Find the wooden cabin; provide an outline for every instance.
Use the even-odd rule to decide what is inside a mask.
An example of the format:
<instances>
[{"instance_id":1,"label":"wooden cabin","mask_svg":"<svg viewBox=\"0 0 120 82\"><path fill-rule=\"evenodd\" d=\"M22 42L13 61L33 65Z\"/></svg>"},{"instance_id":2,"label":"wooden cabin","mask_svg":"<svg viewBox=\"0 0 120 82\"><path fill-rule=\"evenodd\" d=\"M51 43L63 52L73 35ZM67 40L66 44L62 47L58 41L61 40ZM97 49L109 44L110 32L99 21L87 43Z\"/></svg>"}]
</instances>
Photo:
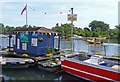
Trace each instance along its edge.
<instances>
[{"instance_id":1,"label":"wooden cabin","mask_svg":"<svg viewBox=\"0 0 120 82\"><path fill-rule=\"evenodd\" d=\"M14 47L13 47L15 52L19 53L23 53L28 54L32 56L36 56L45 54L47 53L46 48L50 48L54 49L54 37L58 35L59 37L58 46L59 44L58 49L60 48L60 36L59 36L60 34L51 30L52 29L48 29L44 27L36 27L34 28L27 28L19 30L15 30L14 33L15 34L14 37Z\"/></svg>"}]
</instances>

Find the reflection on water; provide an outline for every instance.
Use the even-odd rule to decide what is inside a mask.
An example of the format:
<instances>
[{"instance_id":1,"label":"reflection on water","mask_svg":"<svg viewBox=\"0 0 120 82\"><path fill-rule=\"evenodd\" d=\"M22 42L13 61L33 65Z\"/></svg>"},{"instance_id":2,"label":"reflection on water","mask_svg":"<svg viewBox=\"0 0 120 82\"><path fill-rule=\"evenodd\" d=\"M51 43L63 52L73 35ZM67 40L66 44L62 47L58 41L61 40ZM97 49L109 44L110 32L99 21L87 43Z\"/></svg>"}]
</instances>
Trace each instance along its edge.
<instances>
[{"instance_id":1,"label":"reflection on water","mask_svg":"<svg viewBox=\"0 0 120 82\"><path fill-rule=\"evenodd\" d=\"M19 80L23 81L22 80L26 81L31 80L32 81L33 80L37 81L36 80L42 81L46 81L47 79L47 81L56 82L74 82L72 81L79 82L89 82L81 78L78 78L76 77L63 72L59 73L54 73L48 72L41 70L40 70L36 68L30 68L28 69L13 69L15 70L11 69L3 69L3 74L5 81L6 82L11 82L12 80L21 81Z\"/></svg>"},{"instance_id":2,"label":"reflection on water","mask_svg":"<svg viewBox=\"0 0 120 82\"><path fill-rule=\"evenodd\" d=\"M49 71L49 73L45 71L37 69L33 69L29 68L30 69L3 69L3 71L2 72L5 78L5 80L52 80L58 77L59 76L54 73L50 73Z\"/></svg>"}]
</instances>

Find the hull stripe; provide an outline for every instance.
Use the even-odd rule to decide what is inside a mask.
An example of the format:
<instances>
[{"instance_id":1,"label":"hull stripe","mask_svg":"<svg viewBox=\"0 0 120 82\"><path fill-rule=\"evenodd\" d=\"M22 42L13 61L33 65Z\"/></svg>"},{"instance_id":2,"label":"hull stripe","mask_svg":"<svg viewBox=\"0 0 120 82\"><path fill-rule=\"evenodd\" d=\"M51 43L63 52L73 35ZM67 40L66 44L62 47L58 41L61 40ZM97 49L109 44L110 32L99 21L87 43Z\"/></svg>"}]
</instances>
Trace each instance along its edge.
<instances>
[{"instance_id":1,"label":"hull stripe","mask_svg":"<svg viewBox=\"0 0 120 82\"><path fill-rule=\"evenodd\" d=\"M101 76L111 79L117 81L115 80L120 81L120 76L119 75L120 73L118 72L119 73L112 71L104 70L100 69L103 67L99 68L97 68L83 64L79 63L72 61L74 62L71 61L65 60L61 62L61 65L64 65L69 67L74 68L78 70L80 70L90 73Z\"/></svg>"},{"instance_id":2,"label":"hull stripe","mask_svg":"<svg viewBox=\"0 0 120 82\"><path fill-rule=\"evenodd\" d=\"M61 66L72 70L73 70L87 74L97 77L102 78L107 80L114 81L112 79L105 77L94 74L80 70L73 68L63 65Z\"/></svg>"}]
</instances>

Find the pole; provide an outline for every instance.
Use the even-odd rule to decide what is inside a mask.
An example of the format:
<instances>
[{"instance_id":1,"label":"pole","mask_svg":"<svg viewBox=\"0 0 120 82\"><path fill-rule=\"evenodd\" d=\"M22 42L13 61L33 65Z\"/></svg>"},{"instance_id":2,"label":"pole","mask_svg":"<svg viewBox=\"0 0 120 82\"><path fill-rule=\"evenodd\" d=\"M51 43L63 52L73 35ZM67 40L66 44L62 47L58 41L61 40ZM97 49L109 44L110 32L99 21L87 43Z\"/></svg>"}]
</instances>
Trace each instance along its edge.
<instances>
[{"instance_id":1,"label":"pole","mask_svg":"<svg viewBox=\"0 0 120 82\"><path fill-rule=\"evenodd\" d=\"M71 40L72 46L71 44L72 48L72 52L74 52L74 43L72 35L73 37L73 20L71 20ZM73 16L73 8L71 8L71 13Z\"/></svg>"},{"instance_id":2,"label":"pole","mask_svg":"<svg viewBox=\"0 0 120 82\"><path fill-rule=\"evenodd\" d=\"M106 57L106 48L104 44L104 51Z\"/></svg>"},{"instance_id":3,"label":"pole","mask_svg":"<svg viewBox=\"0 0 120 82\"><path fill-rule=\"evenodd\" d=\"M8 48L10 53L11 44L11 41L12 35L10 31L9 34L9 47Z\"/></svg>"},{"instance_id":4,"label":"pole","mask_svg":"<svg viewBox=\"0 0 120 82\"><path fill-rule=\"evenodd\" d=\"M10 27L9 29L9 42L8 51L10 52L11 40Z\"/></svg>"},{"instance_id":5,"label":"pole","mask_svg":"<svg viewBox=\"0 0 120 82\"><path fill-rule=\"evenodd\" d=\"M60 33L58 36L58 52L60 49Z\"/></svg>"},{"instance_id":6,"label":"pole","mask_svg":"<svg viewBox=\"0 0 120 82\"><path fill-rule=\"evenodd\" d=\"M26 29L28 24L27 23L27 3L26 6Z\"/></svg>"}]
</instances>

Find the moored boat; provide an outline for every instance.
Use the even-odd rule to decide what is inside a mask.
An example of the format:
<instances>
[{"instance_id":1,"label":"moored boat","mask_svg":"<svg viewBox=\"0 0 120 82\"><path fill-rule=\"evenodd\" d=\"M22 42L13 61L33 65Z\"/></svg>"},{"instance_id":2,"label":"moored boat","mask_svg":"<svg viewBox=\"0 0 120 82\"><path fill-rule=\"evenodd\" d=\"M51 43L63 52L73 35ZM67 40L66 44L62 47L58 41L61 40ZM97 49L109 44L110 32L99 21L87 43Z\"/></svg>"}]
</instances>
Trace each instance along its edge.
<instances>
[{"instance_id":1,"label":"moored boat","mask_svg":"<svg viewBox=\"0 0 120 82\"><path fill-rule=\"evenodd\" d=\"M2 66L2 68L27 68L31 65L30 64L34 62L34 60L27 58L16 58L6 57L2 57L1 55L0 59L0 63Z\"/></svg>"},{"instance_id":2,"label":"moored boat","mask_svg":"<svg viewBox=\"0 0 120 82\"><path fill-rule=\"evenodd\" d=\"M37 62L38 66L38 68L46 71L52 72L56 72L61 70L61 63L60 59L56 58L52 60L48 59L42 60Z\"/></svg>"},{"instance_id":3,"label":"moored boat","mask_svg":"<svg viewBox=\"0 0 120 82\"><path fill-rule=\"evenodd\" d=\"M91 44L103 44L103 41L99 39L95 39L97 38L93 39L88 39L87 42Z\"/></svg>"},{"instance_id":4,"label":"moored boat","mask_svg":"<svg viewBox=\"0 0 120 82\"><path fill-rule=\"evenodd\" d=\"M112 66L116 65L114 63L113 65L108 62L104 61L103 58L104 57L98 56L93 56L89 59L86 59L82 61L81 59L80 61L80 56L76 55L75 57L66 57L62 56L61 59L61 66L64 71L75 76L86 79L92 81L98 81L96 82L107 81L105 82L111 81L115 82L116 81L120 81L119 74L120 76L119 70L120 72L120 69L114 69Z\"/></svg>"}]
</instances>

